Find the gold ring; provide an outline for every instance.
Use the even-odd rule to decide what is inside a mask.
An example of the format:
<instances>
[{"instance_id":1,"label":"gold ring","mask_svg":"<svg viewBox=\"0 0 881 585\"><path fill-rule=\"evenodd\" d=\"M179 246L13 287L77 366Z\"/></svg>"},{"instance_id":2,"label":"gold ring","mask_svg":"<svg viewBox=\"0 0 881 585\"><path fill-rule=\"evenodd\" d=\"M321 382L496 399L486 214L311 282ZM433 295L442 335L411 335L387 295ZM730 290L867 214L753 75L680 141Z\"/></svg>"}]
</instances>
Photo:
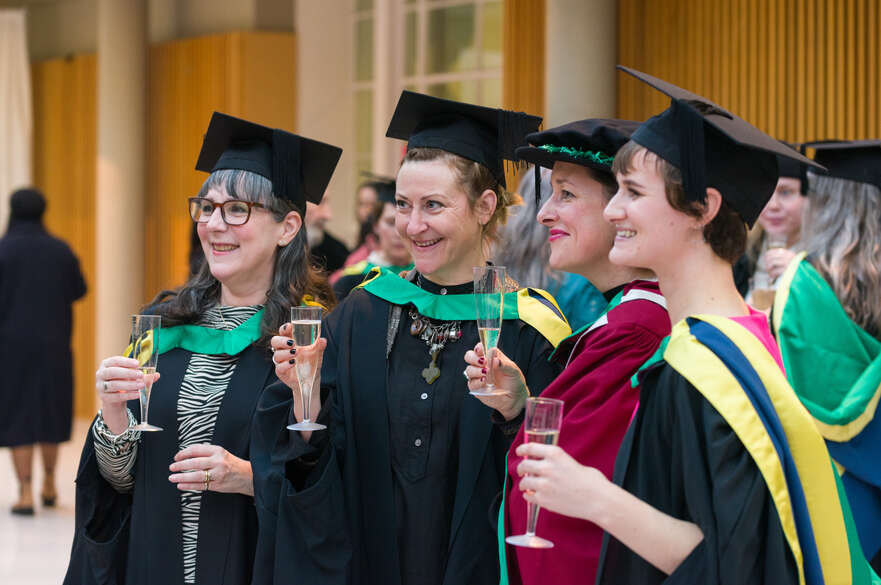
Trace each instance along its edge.
<instances>
[{"instance_id":1,"label":"gold ring","mask_svg":"<svg viewBox=\"0 0 881 585\"><path fill-rule=\"evenodd\" d=\"M209 470L205 470L205 488L206 492L209 488L209 487L211 480L211 475Z\"/></svg>"}]
</instances>

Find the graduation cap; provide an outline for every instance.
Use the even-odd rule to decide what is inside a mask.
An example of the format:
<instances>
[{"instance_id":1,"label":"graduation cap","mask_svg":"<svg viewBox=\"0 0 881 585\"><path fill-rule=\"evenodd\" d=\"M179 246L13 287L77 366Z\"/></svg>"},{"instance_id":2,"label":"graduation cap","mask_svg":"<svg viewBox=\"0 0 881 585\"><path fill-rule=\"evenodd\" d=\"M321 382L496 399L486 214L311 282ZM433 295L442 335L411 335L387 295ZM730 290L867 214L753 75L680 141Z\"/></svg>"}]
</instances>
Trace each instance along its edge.
<instances>
[{"instance_id":1,"label":"graduation cap","mask_svg":"<svg viewBox=\"0 0 881 585\"><path fill-rule=\"evenodd\" d=\"M671 104L668 109L646 121L632 136L632 140L678 168L682 174L684 194L687 200L705 202L707 186L717 188L726 202L751 228L774 191L778 178L777 157L789 158L809 166L820 167L816 163L759 130L747 122L703 97L641 72L619 65L618 68L671 97Z\"/></svg>"},{"instance_id":2,"label":"graduation cap","mask_svg":"<svg viewBox=\"0 0 881 585\"><path fill-rule=\"evenodd\" d=\"M802 145L816 150L814 160L826 167L828 176L874 185L881 190L881 140L874 139L870 140L847 141L843 140L810 142Z\"/></svg>"},{"instance_id":3,"label":"graduation cap","mask_svg":"<svg viewBox=\"0 0 881 585\"><path fill-rule=\"evenodd\" d=\"M515 161L515 148L523 144L527 134L537 131L542 118L523 113L474 105L421 94L405 90L401 95L385 136L409 141L406 149L423 147L440 149L458 155L486 166L501 185L505 187L504 160Z\"/></svg>"},{"instance_id":4,"label":"graduation cap","mask_svg":"<svg viewBox=\"0 0 881 585\"><path fill-rule=\"evenodd\" d=\"M800 191L802 195L806 195L808 186L807 177L807 166L791 158L783 156L777 156L778 168L778 178L792 178L800 180ZM797 151L804 156L804 145L800 144L780 141L790 148Z\"/></svg>"},{"instance_id":5,"label":"graduation cap","mask_svg":"<svg viewBox=\"0 0 881 585\"><path fill-rule=\"evenodd\" d=\"M306 201L318 204L321 200L342 152L340 148L293 134L280 129L274 129L214 111L204 138L201 151L196 166L197 170L208 172L227 169L244 170L256 173L270 180L275 196L292 202L301 215L305 214Z\"/></svg>"},{"instance_id":6,"label":"graduation cap","mask_svg":"<svg viewBox=\"0 0 881 585\"><path fill-rule=\"evenodd\" d=\"M367 180L360 186L372 188L377 194L378 201L395 204L396 183L395 178L377 174L367 171L361 171L360 175Z\"/></svg>"},{"instance_id":7,"label":"graduation cap","mask_svg":"<svg viewBox=\"0 0 881 585\"><path fill-rule=\"evenodd\" d=\"M535 194L537 208L540 204L541 192L541 181L539 167L553 168L556 162L565 162L583 166L612 175L611 167L615 154L629 139L641 123L633 121L614 119L585 119L527 135L526 140L531 146L523 146L516 149L516 156L520 159L535 165Z\"/></svg>"}]
</instances>

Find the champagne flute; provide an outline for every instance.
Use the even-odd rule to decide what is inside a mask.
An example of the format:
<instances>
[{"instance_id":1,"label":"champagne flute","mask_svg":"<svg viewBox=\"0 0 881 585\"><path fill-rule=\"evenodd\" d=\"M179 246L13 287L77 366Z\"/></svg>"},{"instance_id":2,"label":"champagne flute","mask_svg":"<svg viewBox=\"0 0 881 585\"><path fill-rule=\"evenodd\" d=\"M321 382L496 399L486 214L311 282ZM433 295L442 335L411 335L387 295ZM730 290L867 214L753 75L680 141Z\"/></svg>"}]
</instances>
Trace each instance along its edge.
<instances>
[{"instance_id":1,"label":"champagne flute","mask_svg":"<svg viewBox=\"0 0 881 585\"><path fill-rule=\"evenodd\" d=\"M311 399L316 371L316 365L315 360L297 356L295 366L300 392L303 402L303 420L286 427L291 430L306 431L324 430L326 426L312 421L310 413ZM296 347L308 346L314 344L320 336L322 308L313 306L291 307L292 336Z\"/></svg>"},{"instance_id":2,"label":"champagne flute","mask_svg":"<svg viewBox=\"0 0 881 585\"><path fill-rule=\"evenodd\" d=\"M557 445L562 422L563 406L563 401L555 399L531 397L527 399L524 426L527 442L534 442L552 445ZM505 539L507 543L518 546L532 548L551 548L555 545L549 540L539 537L535 534L540 507L536 504L527 502L527 522L525 534L510 536Z\"/></svg>"},{"instance_id":3,"label":"champagne flute","mask_svg":"<svg viewBox=\"0 0 881 585\"><path fill-rule=\"evenodd\" d=\"M144 375L144 387L140 389L139 395L141 414L140 423L130 428L141 431L162 431L162 428L148 423L148 411L153 381L153 375L157 372L158 354L155 350L155 330L161 327L161 316L151 315L132 315L131 339L132 357L138 360L139 368Z\"/></svg>"},{"instance_id":4,"label":"champagne flute","mask_svg":"<svg viewBox=\"0 0 881 585\"><path fill-rule=\"evenodd\" d=\"M482 266L473 268L474 280L474 296L475 300L478 331L487 361L486 383L483 390L471 390L471 394L477 396L489 396L499 393L494 384L494 354L499 338L502 322L506 277L506 268L502 266Z\"/></svg>"}]
</instances>

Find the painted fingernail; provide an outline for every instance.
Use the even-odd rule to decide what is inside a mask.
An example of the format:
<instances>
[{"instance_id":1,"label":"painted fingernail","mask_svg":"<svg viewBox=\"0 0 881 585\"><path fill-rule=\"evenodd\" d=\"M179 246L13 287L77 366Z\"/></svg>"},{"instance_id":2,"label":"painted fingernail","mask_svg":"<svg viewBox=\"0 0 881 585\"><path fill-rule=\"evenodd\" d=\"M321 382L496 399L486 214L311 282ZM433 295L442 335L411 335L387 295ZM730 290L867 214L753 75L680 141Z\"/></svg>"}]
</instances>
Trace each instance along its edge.
<instances>
[{"instance_id":1,"label":"painted fingernail","mask_svg":"<svg viewBox=\"0 0 881 585\"><path fill-rule=\"evenodd\" d=\"M487 369L486 368L482 368L481 371L481 373L485 374L487 373Z\"/></svg>"},{"instance_id":2,"label":"painted fingernail","mask_svg":"<svg viewBox=\"0 0 881 585\"><path fill-rule=\"evenodd\" d=\"M289 364L295 364L295 359L291 359L290 361L289 359Z\"/></svg>"},{"instance_id":3,"label":"painted fingernail","mask_svg":"<svg viewBox=\"0 0 881 585\"><path fill-rule=\"evenodd\" d=\"M296 348L294 348L290 350L290 354L293 355L297 354L296 353Z\"/></svg>"},{"instance_id":4,"label":"painted fingernail","mask_svg":"<svg viewBox=\"0 0 881 585\"><path fill-rule=\"evenodd\" d=\"M287 340L287 342L286 342L288 346L293 346L293 340Z\"/></svg>"},{"instance_id":5,"label":"painted fingernail","mask_svg":"<svg viewBox=\"0 0 881 585\"><path fill-rule=\"evenodd\" d=\"M480 365L484 365L485 363L485 359L480 357L478 361Z\"/></svg>"},{"instance_id":6,"label":"painted fingernail","mask_svg":"<svg viewBox=\"0 0 881 585\"><path fill-rule=\"evenodd\" d=\"M486 378L484 377L486 376L480 378L480 379L482 382L485 381Z\"/></svg>"}]
</instances>

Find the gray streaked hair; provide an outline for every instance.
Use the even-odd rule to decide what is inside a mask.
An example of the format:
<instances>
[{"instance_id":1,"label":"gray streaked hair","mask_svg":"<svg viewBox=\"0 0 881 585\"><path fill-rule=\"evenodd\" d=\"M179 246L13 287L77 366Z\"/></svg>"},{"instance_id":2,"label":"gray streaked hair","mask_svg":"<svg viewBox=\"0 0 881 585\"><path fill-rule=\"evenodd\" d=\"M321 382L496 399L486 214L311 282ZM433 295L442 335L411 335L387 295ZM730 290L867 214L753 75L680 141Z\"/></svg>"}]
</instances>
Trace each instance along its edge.
<instances>
[{"instance_id":1,"label":"gray streaked hair","mask_svg":"<svg viewBox=\"0 0 881 585\"><path fill-rule=\"evenodd\" d=\"M536 218L538 211L535 204L534 171L525 172L517 190L521 196L522 204L512 209L511 215L499 233L499 240L494 250L493 263L506 266L508 274L524 286L555 290L559 287L562 277L549 268L550 247L548 242L547 229L538 222ZM541 169L541 185L542 193L547 194L551 193L550 169Z\"/></svg>"},{"instance_id":2,"label":"gray streaked hair","mask_svg":"<svg viewBox=\"0 0 881 585\"><path fill-rule=\"evenodd\" d=\"M881 337L881 304L877 301L881 293L881 191L875 185L808 173L810 201L802 229L804 247L812 264L830 285L848 316L876 338Z\"/></svg>"}]
</instances>

